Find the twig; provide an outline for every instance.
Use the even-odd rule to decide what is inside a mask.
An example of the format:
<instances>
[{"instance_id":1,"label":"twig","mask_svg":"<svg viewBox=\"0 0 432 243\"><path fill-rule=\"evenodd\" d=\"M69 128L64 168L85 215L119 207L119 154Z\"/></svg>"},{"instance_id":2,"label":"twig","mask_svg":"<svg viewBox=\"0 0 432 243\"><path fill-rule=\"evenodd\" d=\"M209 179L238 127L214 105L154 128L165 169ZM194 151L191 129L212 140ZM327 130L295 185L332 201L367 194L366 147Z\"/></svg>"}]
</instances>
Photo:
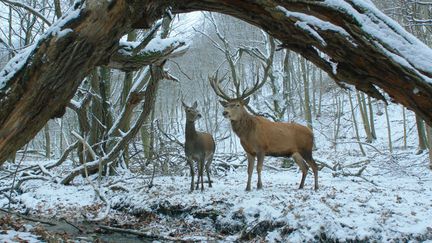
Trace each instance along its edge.
<instances>
[{"instance_id":1,"label":"twig","mask_svg":"<svg viewBox=\"0 0 432 243\"><path fill-rule=\"evenodd\" d=\"M62 218L62 219L64 222L78 230L81 234L82 233L85 232L80 228L74 224L70 222L65 218Z\"/></svg>"},{"instance_id":2,"label":"twig","mask_svg":"<svg viewBox=\"0 0 432 243\"><path fill-rule=\"evenodd\" d=\"M50 169L60 165L66 160L72 150L76 149L80 143L77 141L70 145L69 145L63 153L62 155L56 163L52 164L46 166L47 169Z\"/></svg>"},{"instance_id":3,"label":"twig","mask_svg":"<svg viewBox=\"0 0 432 243\"><path fill-rule=\"evenodd\" d=\"M369 143L362 142L358 141L347 141L343 142L339 141L338 144L345 144L356 143L369 146L371 147L377 152L381 155L384 155L384 153L383 153L378 149L374 146Z\"/></svg>"},{"instance_id":4,"label":"twig","mask_svg":"<svg viewBox=\"0 0 432 243\"><path fill-rule=\"evenodd\" d=\"M173 142L179 145L183 148L185 147L185 145L177 139L175 138L163 131L164 130L160 127L159 120L156 120L156 124L160 132L167 138L172 142Z\"/></svg>"},{"instance_id":5,"label":"twig","mask_svg":"<svg viewBox=\"0 0 432 243\"><path fill-rule=\"evenodd\" d=\"M19 2L8 0L2 0L0 1L6 4L15 6L23 8L30 12L34 15L41 19L44 22L49 26L51 26L51 22L49 21L41 14L35 9L25 4Z\"/></svg>"},{"instance_id":6,"label":"twig","mask_svg":"<svg viewBox=\"0 0 432 243\"><path fill-rule=\"evenodd\" d=\"M106 205L106 209L105 213L100 216L93 219L86 219L93 222L94 221L99 221L105 219L108 215L110 211L111 207L111 204L103 194L94 184L89 178L88 172L87 165L86 163L83 163L85 175L85 179L87 180L94 190L96 194ZM83 144L86 149L88 149L93 158L99 160L99 165L101 161L101 160L92 148L84 138L74 131L70 132Z\"/></svg>"}]
</instances>

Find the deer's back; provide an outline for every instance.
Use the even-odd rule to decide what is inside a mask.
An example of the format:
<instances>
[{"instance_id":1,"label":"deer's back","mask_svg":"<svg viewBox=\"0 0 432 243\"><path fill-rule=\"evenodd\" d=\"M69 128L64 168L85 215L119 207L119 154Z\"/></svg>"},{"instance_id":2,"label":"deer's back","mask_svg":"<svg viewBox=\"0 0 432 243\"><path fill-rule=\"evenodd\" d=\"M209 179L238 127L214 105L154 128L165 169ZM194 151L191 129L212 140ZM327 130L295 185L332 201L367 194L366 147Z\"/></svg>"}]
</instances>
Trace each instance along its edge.
<instances>
[{"instance_id":1,"label":"deer's back","mask_svg":"<svg viewBox=\"0 0 432 243\"><path fill-rule=\"evenodd\" d=\"M296 123L274 122L268 120L262 117L256 117L255 121L256 123L255 129L252 130L246 138L241 141L243 146L248 153L254 154L258 152L263 152L267 155L274 156L291 156L294 152L309 153L312 151L313 143L313 134L310 128Z\"/></svg>"}]
</instances>

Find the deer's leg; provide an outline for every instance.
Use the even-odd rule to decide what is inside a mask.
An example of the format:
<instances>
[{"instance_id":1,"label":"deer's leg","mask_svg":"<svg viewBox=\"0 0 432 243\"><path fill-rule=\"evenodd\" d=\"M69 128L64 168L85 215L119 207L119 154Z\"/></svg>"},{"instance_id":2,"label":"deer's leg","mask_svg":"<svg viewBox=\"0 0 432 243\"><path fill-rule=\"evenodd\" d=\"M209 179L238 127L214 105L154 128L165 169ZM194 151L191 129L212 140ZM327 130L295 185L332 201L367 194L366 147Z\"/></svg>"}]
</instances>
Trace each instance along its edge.
<instances>
[{"instance_id":1,"label":"deer's leg","mask_svg":"<svg viewBox=\"0 0 432 243\"><path fill-rule=\"evenodd\" d=\"M263 152L262 154L261 152L257 154L257 172L258 176L257 189L262 189L262 185L261 174L263 166L263 161L265 156Z\"/></svg>"},{"instance_id":2,"label":"deer's leg","mask_svg":"<svg viewBox=\"0 0 432 243\"><path fill-rule=\"evenodd\" d=\"M247 182L246 191L251 191L251 180L254 167L255 156L251 155L252 154L247 153L248 165L248 177Z\"/></svg>"},{"instance_id":3,"label":"deer's leg","mask_svg":"<svg viewBox=\"0 0 432 243\"><path fill-rule=\"evenodd\" d=\"M194 164L192 159L190 158L188 158L188 163L190 167L191 182L190 191L192 192L194 189L194 171L193 164Z\"/></svg>"},{"instance_id":4,"label":"deer's leg","mask_svg":"<svg viewBox=\"0 0 432 243\"><path fill-rule=\"evenodd\" d=\"M318 188L318 167L315 161L312 156L312 152L308 152L310 153L303 153L302 156L305 160L307 164L308 165L310 166L313 172L314 176L314 190L317 190Z\"/></svg>"},{"instance_id":5,"label":"deer's leg","mask_svg":"<svg viewBox=\"0 0 432 243\"><path fill-rule=\"evenodd\" d=\"M312 159L306 160L307 164L311 167L312 170L314 175L314 190L318 190L318 167L314 159L310 158Z\"/></svg>"},{"instance_id":6,"label":"deer's leg","mask_svg":"<svg viewBox=\"0 0 432 243\"><path fill-rule=\"evenodd\" d=\"M201 191L205 190L204 189L204 182L203 177L204 165L205 161L204 158L199 162L200 168L199 176L201 179Z\"/></svg>"},{"instance_id":7,"label":"deer's leg","mask_svg":"<svg viewBox=\"0 0 432 243\"><path fill-rule=\"evenodd\" d=\"M213 158L213 156L209 156L211 157L207 160L207 162L205 166L208 179L208 181L209 187L213 187L212 186L210 175L210 166L212 162Z\"/></svg>"},{"instance_id":8,"label":"deer's leg","mask_svg":"<svg viewBox=\"0 0 432 243\"><path fill-rule=\"evenodd\" d=\"M306 163L304 161L303 157L298 153L294 153L292 156L294 160L300 168L302 172L302 176L300 184L299 189L302 189L304 186L305 179L307 175L308 167Z\"/></svg>"},{"instance_id":9,"label":"deer's leg","mask_svg":"<svg viewBox=\"0 0 432 243\"><path fill-rule=\"evenodd\" d=\"M199 188L200 182L200 180L202 185L203 183L202 179L203 169L203 161L204 160L200 159L197 161L198 177L197 175L198 180L197 178L196 190L200 189ZM203 186L201 189L203 190Z\"/></svg>"}]
</instances>

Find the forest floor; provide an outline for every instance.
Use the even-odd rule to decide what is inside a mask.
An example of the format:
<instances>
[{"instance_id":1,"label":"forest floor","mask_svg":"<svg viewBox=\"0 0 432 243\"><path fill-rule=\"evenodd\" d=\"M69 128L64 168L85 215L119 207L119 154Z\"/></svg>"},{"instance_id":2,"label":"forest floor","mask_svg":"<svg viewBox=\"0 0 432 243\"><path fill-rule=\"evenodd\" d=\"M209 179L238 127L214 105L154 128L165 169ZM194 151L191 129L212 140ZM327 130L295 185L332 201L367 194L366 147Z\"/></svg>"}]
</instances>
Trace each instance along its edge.
<instances>
[{"instance_id":1,"label":"forest floor","mask_svg":"<svg viewBox=\"0 0 432 243\"><path fill-rule=\"evenodd\" d=\"M55 220L69 226L68 230L58 226L56 232L66 239L93 241L96 237L105 242L150 240L171 241L258 241L279 242L324 241L402 241L423 242L432 239L432 174L428 168L428 157L426 153L417 156L413 149L395 151L392 156L373 150L368 151L367 156L318 150L315 154L316 159L326 165L319 172L319 190L313 191L313 175L309 173L303 190L298 189L301 174L295 166L285 169L281 167L281 160L266 158L263 176L264 189L256 190L256 173L253 178L254 189L250 192L245 191L247 173L243 157L236 162L236 168L214 176L212 189L205 183L205 191L189 192L190 176L156 176L151 184L150 177L124 171L118 175L103 179L99 186L96 178L92 177L92 184L80 177L74 180L73 185L65 186L53 180L48 181L34 180L25 181L20 187L21 193L15 196L11 208L34 218ZM24 219L12 218L3 214L0 235L1 242L12 242L20 239L37 242L42 238L46 239L53 227L42 224L29 226ZM72 164L65 163L62 167L55 168L58 175L65 173ZM8 200L5 194L0 194L0 208L7 208ZM49 162L45 161L28 161L27 165ZM95 188L100 188L99 192L106 201L102 201ZM13 182L1 181L0 187ZM104 219L94 222L90 221L107 215ZM132 235L141 235L133 239ZM118 233L122 230L129 232Z\"/></svg>"}]
</instances>

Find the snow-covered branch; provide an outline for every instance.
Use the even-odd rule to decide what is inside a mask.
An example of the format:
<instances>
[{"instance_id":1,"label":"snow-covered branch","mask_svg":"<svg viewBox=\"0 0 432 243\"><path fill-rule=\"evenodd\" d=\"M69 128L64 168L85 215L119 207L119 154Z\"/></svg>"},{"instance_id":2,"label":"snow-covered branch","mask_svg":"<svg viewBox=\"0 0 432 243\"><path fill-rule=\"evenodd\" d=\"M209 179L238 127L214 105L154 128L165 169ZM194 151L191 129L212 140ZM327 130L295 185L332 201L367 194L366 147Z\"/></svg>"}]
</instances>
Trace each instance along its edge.
<instances>
[{"instance_id":1,"label":"snow-covered branch","mask_svg":"<svg viewBox=\"0 0 432 243\"><path fill-rule=\"evenodd\" d=\"M112 56L108 65L110 67L115 69L119 69L123 71L133 71L141 68L147 65L164 61L164 60L182 55L187 51L188 47L185 41L179 38L171 38L163 39L156 37L149 42L145 48L140 47L141 43L135 42L121 41L119 50ZM136 49L142 49L137 52Z\"/></svg>"}]
</instances>

